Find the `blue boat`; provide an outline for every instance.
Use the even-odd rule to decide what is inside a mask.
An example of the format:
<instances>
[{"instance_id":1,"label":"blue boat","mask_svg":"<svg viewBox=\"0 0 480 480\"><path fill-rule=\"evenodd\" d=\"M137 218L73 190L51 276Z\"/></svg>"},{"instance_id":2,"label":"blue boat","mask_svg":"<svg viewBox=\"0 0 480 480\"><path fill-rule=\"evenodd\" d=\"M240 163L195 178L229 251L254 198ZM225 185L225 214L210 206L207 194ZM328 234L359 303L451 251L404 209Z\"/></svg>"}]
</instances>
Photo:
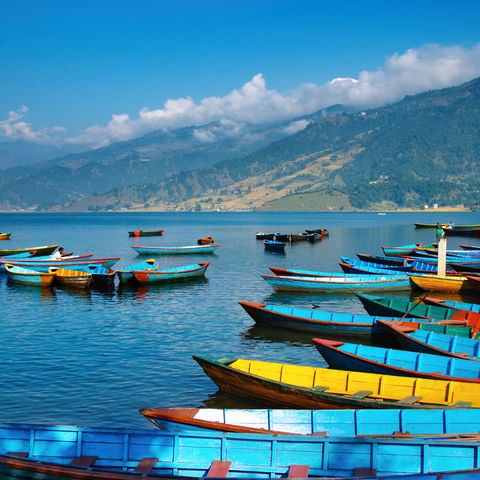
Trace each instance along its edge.
<instances>
[{"instance_id":1,"label":"blue boat","mask_svg":"<svg viewBox=\"0 0 480 480\"><path fill-rule=\"evenodd\" d=\"M130 283L135 281L133 273L135 271L143 271L141 270L150 271L154 271L158 269L158 266L155 259L150 259L128 266L126 266L116 271L117 274L121 283L124 284Z\"/></svg>"},{"instance_id":2,"label":"blue boat","mask_svg":"<svg viewBox=\"0 0 480 480\"><path fill-rule=\"evenodd\" d=\"M192 431L207 431L216 430L224 432L251 433L265 434L270 433L285 433L289 434L362 437L371 436L387 436L395 438L410 436L449 438L471 434L478 435L480 431L480 416L476 409L420 409L416 410L398 409L377 410L373 409L320 410L276 409L221 409L199 408L142 408L139 412L162 430L171 432Z\"/></svg>"},{"instance_id":3,"label":"blue boat","mask_svg":"<svg viewBox=\"0 0 480 480\"><path fill-rule=\"evenodd\" d=\"M401 256L405 256L410 255L415 252L416 249L422 245L421 243L412 243L414 244L409 244L396 247L381 247L383 251L386 256L395 256L393 257Z\"/></svg>"},{"instance_id":4,"label":"blue boat","mask_svg":"<svg viewBox=\"0 0 480 480\"><path fill-rule=\"evenodd\" d=\"M380 263L361 261L363 260L355 259L350 257L340 256L341 264L346 264L351 265L355 267L362 268L367 268L384 269L394 271L411 271L413 266L409 263L406 265L387 265Z\"/></svg>"},{"instance_id":5,"label":"blue boat","mask_svg":"<svg viewBox=\"0 0 480 480\"><path fill-rule=\"evenodd\" d=\"M433 471L446 472L472 468L477 463L479 443L466 439L396 438L373 438L341 436L257 434L210 431L194 432L190 431L176 432L141 429L103 428L17 424L1 424L0 429L0 469L6 476L30 478L128 479L178 479L182 477L211 477L270 478L293 477L298 478L332 476L342 478L363 475L377 476L427 473Z\"/></svg>"},{"instance_id":6,"label":"blue boat","mask_svg":"<svg viewBox=\"0 0 480 480\"><path fill-rule=\"evenodd\" d=\"M465 310L480 313L480 304L463 302L459 301L449 300L442 300L426 296L428 297L424 297L423 302L429 304L436 305L444 307L448 307L461 310Z\"/></svg>"},{"instance_id":7,"label":"blue boat","mask_svg":"<svg viewBox=\"0 0 480 480\"><path fill-rule=\"evenodd\" d=\"M115 271L102 265L89 265L84 271L92 275L92 283L94 287L99 288L109 287L114 285L114 281L116 273Z\"/></svg>"},{"instance_id":8,"label":"blue boat","mask_svg":"<svg viewBox=\"0 0 480 480\"><path fill-rule=\"evenodd\" d=\"M276 291L305 292L323 292L335 293L365 291L382 290L410 290L409 276L403 275L369 275L347 276L347 273L342 276L326 276L322 277L304 276L279 276L261 275Z\"/></svg>"},{"instance_id":9,"label":"blue boat","mask_svg":"<svg viewBox=\"0 0 480 480\"><path fill-rule=\"evenodd\" d=\"M397 342L401 347L411 351L441 355L469 360L480 361L480 340L471 338L430 331L421 330L408 326L404 326L402 322L394 321L388 321L380 319L377 324L377 327L384 328L387 333L393 336Z\"/></svg>"},{"instance_id":10,"label":"blue boat","mask_svg":"<svg viewBox=\"0 0 480 480\"><path fill-rule=\"evenodd\" d=\"M480 362L431 354L392 349L321 339L313 339L315 346L331 368L346 370L352 370L361 372L427 378L442 380L475 383L480 383Z\"/></svg>"},{"instance_id":11,"label":"blue boat","mask_svg":"<svg viewBox=\"0 0 480 480\"><path fill-rule=\"evenodd\" d=\"M280 252L284 252L286 243L284 242L273 240L265 240L264 243L265 250L269 251Z\"/></svg>"},{"instance_id":12,"label":"blue boat","mask_svg":"<svg viewBox=\"0 0 480 480\"><path fill-rule=\"evenodd\" d=\"M326 271L322 271L306 270L286 268L274 267L268 267L276 276L284 276L307 277L339 277L343 278L348 277L354 278L360 275L357 273L333 272ZM383 274L387 274L386 270Z\"/></svg>"},{"instance_id":13,"label":"blue boat","mask_svg":"<svg viewBox=\"0 0 480 480\"><path fill-rule=\"evenodd\" d=\"M238 302L252 318L255 322L277 328L285 328L305 332L309 332L317 334L338 335L371 340L393 340L393 335L377 324L377 320L384 320L399 321L394 317L378 317L362 314L355 314L331 312L314 309L306 309L289 306L276 305L243 301Z\"/></svg>"},{"instance_id":14,"label":"blue boat","mask_svg":"<svg viewBox=\"0 0 480 480\"><path fill-rule=\"evenodd\" d=\"M286 233L282 233L278 232L276 233L275 234L275 240L279 242L288 242L290 238L290 235Z\"/></svg>"},{"instance_id":15,"label":"blue boat","mask_svg":"<svg viewBox=\"0 0 480 480\"><path fill-rule=\"evenodd\" d=\"M203 263L187 265L165 269L133 271L132 272L137 282L141 284L170 283L195 279L199 278L204 276L207 269L211 262L205 262Z\"/></svg>"}]
</instances>

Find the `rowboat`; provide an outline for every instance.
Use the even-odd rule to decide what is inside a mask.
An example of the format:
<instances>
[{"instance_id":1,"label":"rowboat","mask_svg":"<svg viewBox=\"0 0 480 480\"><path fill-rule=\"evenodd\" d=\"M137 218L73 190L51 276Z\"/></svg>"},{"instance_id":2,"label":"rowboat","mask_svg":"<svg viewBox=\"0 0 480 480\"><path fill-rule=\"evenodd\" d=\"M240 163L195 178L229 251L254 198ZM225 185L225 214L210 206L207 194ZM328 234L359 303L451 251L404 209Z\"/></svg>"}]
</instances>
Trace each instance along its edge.
<instances>
[{"instance_id":1,"label":"rowboat","mask_svg":"<svg viewBox=\"0 0 480 480\"><path fill-rule=\"evenodd\" d=\"M463 302L459 301L449 300L444 300L426 296L423 298L423 302L431 305L435 305L443 307L461 310L467 310L475 312L480 312L480 304Z\"/></svg>"},{"instance_id":2,"label":"rowboat","mask_svg":"<svg viewBox=\"0 0 480 480\"><path fill-rule=\"evenodd\" d=\"M456 227L452 228L446 227L447 228L442 228L446 236L463 236L476 237L480 237L480 227L472 228L460 228Z\"/></svg>"},{"instance_id":3,"label":"rowboat","mask_svg":"<svg viewBox=\"0 0 480 480\"><path fill-rule=\"evenodd\" d=\"M408 274L413 288L415 288L426 291L459 293L467 291L475 290L475 287L467 277L459 275L447 275L449 276L431 274L410 272Z\"/></svg>"},{"instance_id":4,"label":"rowboat","mask_svg":"<svg viewBox=\"0 0 480 480\"><path fill-rule=\"evenodd\" d=\"M361 268L366 267L370 268L383 269L398 271L412 271L413 266L410 262L406 265L388 265L380 263L370 262L364 261L350 257L340 256L341 263L350 265L356 267Z\"/></svg>"},{"instance_id":5,"label":"rowboat","mask_svg":"<svg viewBox=\"0 0 480 480\"><path fill-rule=\"evenodd\" d=\"M366 262L370 262L396 266L404 266L408 264L407 259L393 256L379 255L361 254L357 254L357 257L361 260Z\"/></svg>"},{"instance_id":6,"label":"rowboat","mask_svg":"<svg viewBox=\"0 0 480 480\"><path fill-rule=\"evenodd\" d=\"M134 271L132 272L137 282L141 284L166 283L171 283L179 281L184 281L197 278L204 276L210 262L206 262L204 263L194 264L159 270L148 270Z\"/></svg>"},{"instance_id":7,"label":"rowboat","mask_svg":"<svg viewBox=\"0 0 480 480\"><path fill-rule=\"evenodd\" d=\"M290 237L290 235L289 234L277 232L276 234L275 232L275 240L278 242L285 242L289 241Z\"/></svg>"},{"instance_id":8,"label":"rowboat","mask_svg":"<svg viewBox=\"0 0 480 480\"><path fill-rule=\"evenodd\" d=\"M162 236L164 232L163 228L162 230L145 231L143 230L130 231L128 232L130 237L137 237L156 236Z\"/></svg>"},{"instance_id":9,"label":"rowboat","mask_svg":"<svg viewBox=\"0 0 480 480\"><path fill-rule=\"evenodd\" d=\"M397 343L404 349L416 352L433 354L476 361L480 361L480 340L430 331L420 330L414 326L403 323L405 322L394 321L378 320L378 326L385 329L388 334L394 336ZM459 328L468 329L468 327L456 327Z\"/></svg>"},{"instance_id":10,"label":"rowboat","mask_svg":"<svg viewBox=\"0 0 480 480\"><path fill-rule=\"evenodd\" d=\"M271 240L264 240L264 246L266 251L282 252L283 253L284 252L286 243L281 241Z\"/></svg>"},{"instance_id":11,"label":"rowboat","mask_svg":"<svg viewBox=\"0 0 480 480\"><path fill-rule=\"evenodd\" d=\"M256 239L259 240L273 240L275 236L275 233L256 232Z\"/></svg>"},{"instance_id":12,"label":"rowboat","mask_svg":"<svg viewBox=\"0 0 480 480\"><path fill-rule=\"evenodd\" d=\"M362 303L366 311L371 315L384 316L431 319L446 320L458 320L460 324L464 324L469 323L474 324L480 321L480 315L479 313L434 305L428 305L418 302L411 302L409 298L395 297L376 296L365 294L357 294L357 296Z\"/></svg>"},{"instance_id":13,"label":"rowboat","mask_svg":"<svg viewBox=\"0 0 480 480\"><path fill-rule=\"evenodd\" d=\"M243 301L238 302L255 322L277 328L286 328L292 330L321 334L346 336L356 338L383 340L394 338L389 334L377 324L377 320L397 320L393 317L378 317L361 314L340 313L294 307ZM415 327L420 328L421 323L415 321ZM434 323L426 321L425 323Z\"/></svg>"},{"instance_id":14,"label":"rowboat","mask_svg":"<svg viewBox=\"0 0 480 480\"><path fill-rule=\"evenodd\" d=\"M132 271L153 271L158 269L158 265L154 259L149 259L142 262L137 263L129 266L126 266L116 271L120 281L122 284L126 284L130 282L135 281L135 278Z\"/></svg>"},{"instance_id":15,"label":"rowboat","mask_svg":"<svg viewBox=\"0 0 480 480\"><path fill-rule=\"evenodd\" d=\"M207 477L224 478L281 478L334 477L340 480L353 477L399 479L404 472L423 474L432 471L446 472L442 478L452 479L448 471L456 472L460 468L471 468L477 459L478 441L459 438L400 438L305 435L223 432L213 430L197 431L162 431L158 429L103 428L55 425L2 424L0 442L0 469L6 476L16 478L68 478L108 480L159 479L198 479ZM436 478L429 474L428 479Z\"/></svg>"},{"instance_id":16,"label":"rowboat","mask_svg":"<svg viewBox=\"0 0 480 480\"><path fill-rule=\"evenodd\" d=\"M315 229L305 229L305 232L309 234L316 234L322 236L329 236L329 233L328 229L324 228L319 228Z\"/></svg>"},{"instance_id":17,"label":"rowboat","mask_svg":"<svg viewBox=\"0 0 480 480\"><path fill-rule=\"evenodd\" d=\"M416 223L414 223L415 227L418 228L437 228L438 224ZM480 228L480 224L474 224L472 225L456 225L455 228L458 229L469 229ZM441 228L446 228L450 224L448 223L439 224Z\"/></svg>"},{"instance_id":18,"label":"rowboat","mask_svg":"<svg viewBox=\"0 0 480 480\"><path fill-rule=\"evenodd\" d=\"M80 271L74 270L55 267L50 267L49 272L55 274L55 282L62 286L82 288L87 288L91 285L92 279L92 275L88 273Z\"/></svg>"},{"instance_id":19,"label":"rowboat","mask_svg":"<svg viewBox=\"0 0 480 480\"><path fill-rule=\"evenodd\" d=\"M131 246L139 255L167 255L190 254L209 254L214 252L220 245L218 244L210 244L208 245L178 246L170 247L153 247Z\"/></svg>"},{"instance_id":20,"label":"rowboat","mask_svg":"<svg viewBox=\"0 0 480 480\"><path fill-rule=\"evenodd\" d=\"M41 286L42 287L46 287L50 286L53 282L55 278L55 274L51 273L38 272L34 270L12 265L6 264L5 266L6 272L7 270L9 280L16 283Z\"/></svg>"},{"instance_id":21,"label":"rowboat","mask_svg":"<svg viewBox=\"0 0 480 480\"><path fill-rule=\"evenodd\" d=\"M434 379L449 381L474 383L480 385L480 362L432 354L393 349L315 338L313 342L319 352L331 368L362 372Z\"/></svg>"},{"instance_id":22,"label":"rowboat","mask_svg":"<svg viewBox=\"0 0 480 480\"><path fill-rule=\"evenodd\" d=\"M192 355L193 357L222 391L268 405L289 408L375 408L383 409L394 408L475 408L480 408L480 385L472 383L403 377L334 369L276 363L244 359L230 359L222 357Z\"/></svg>"},{"instance_id":23,"label":"rowboat","mask_svg":"<svg viewBox=\"0 0 480 480\"><path fill-rule=\"evenodd\" d=\"M410 271L412 267L391 267L392 269L384 265L383 267L387 267L388 268L378 268L373 266L374 264L369 265L373 265L369 267L367 262L361 262L367 264L367 265L363 266L342 262L339 262L339 265L343 271L347 274L366 275L382 275L397 274L401 274L407 271Z\"/></svg>"},{"instance_id":24,"label":"rowboat","mask_svg":"<svg viewBox=\"0 0 480 480\"><path fill-rule=\"evenodd\" d=\"M410 290L409 276L403 275L360 275L351 277L344 274L344 276L317 277L307 276L281 276L261 275L276 291L296 291L301 292L305 291L338 293L341 292L354 292L364 290Z\"/></svg>"},{"instance_id":25,"label":"rowboat","mask_svg":"<svg viewBox=\"0 0 480 480\"><path fill-rule=\"evenodd\" d=\"M422 243L414 243L416 244L411 244L395 247L381 247L383 251L386 256L406 256L412 254L415 250L418 247L422 245Z\"/></svg>"},{"instance_id":26,"label":"rowboat","mask_svg":"<svg viewBox=\"0 0 480 480\"><path fill-rule=\"evenodd\" d=\"M6 240L10 239L11 233L0 233L0 240Z\"/></svg>"},{"instance_id":27,"label":"rowboat","mask_svg":"<svg viewBox=\"0 0 480 480\"><path fill-rule=\"evenodd\" d=\"M110 263L115 263L118 259L86 259L86 261L75 261L53 260L38 262L25 262L13 261L8 263L12 265L20 266L42 272L49 272L49 268L62 268L80 271L86 271L95 266L102 266L107 268Z\"/></svg>"},{"instance_id":28,"label":"rowboat","mask_svg":"<svg viewBox=\"0 0 480 480\"><path fill-rule=\"evenodd\" d=\"M473 264L470 262L466 263L460 262L455 262L453 263L448 263L448 266L452 269L458 273L465 274L471 273L472 274L480 274L480 263L477 263Z\"/></svg>"},{"instance_id":29,"label":"rowboat","mask_svg":"<svg viewBox=\"0 0 480 480\"><path fill-rule=\"evenodd\" d=\"M467 250L480 250L480 246L478 245L473 246L471 245L459 245L462 249ZM480 228L480 225L477 226Z\"/></svg>"},{"instance_id":30,"label":"rowboat","mask_svg":"<svg viewBox=\"0 0 480 480\"><path fill-rule=\"evenodd\" d=\"M173 432L192 431L214 431L263 434L275 433L283 434L365 437L385 437L396 438L418 436L435 438L450 437L472 434L477 436L480 431L480 418L476 409L440 410L421 409L416 411L401 409L375 410L308 410L286 409L234 409L188 408L141 408L139 412L163 431Z\"/></svg>"},{"instance_id":31,"label":"rowboat","mask_svg":"<svg viewBox=\"0 0 480 480\"><path fill-rule=\"evenodd\" d=\"M358 274L346 274L342 272L313 271L309 270L293 269L289 269L277 267L269 267L270 270L277 276L302 277L358 277Z\"/></svg>"},{"instance_id":32,"label":"rowboat","mask_svg":"<svg viewBox=\"0 0 480 480\"><path fill-rule=\"evenodd\" d=\"M29 252L33 256L48 255L54 252L60 245L52 245L50 246L42 246L26 248L14 249L0 249L0 257L7 256L14 254Z\"/></svg>"},{"instance_id":33,"label":"rowboat","mask_svg":"<svg viewBox=\"0 0 480 480\"><path fill-rule=\"evenodd\" d=\"M113 286L116 273L113 269L106 267L102 265L89 265L84 271L92 275L92 286L98 288L103 288Z\"/></svg>"},{"instance_id":34,"label":"rowboat","mask_svg":"<svg viewBox=\"0 0 480 480\"><path fill-rule=\"evenodd\" d=\"M291 234L290 237L290 241L292 242L305 241L309 239L310 234L306 233L301 233L299 234Z\"/></svg>"}]
</instances>

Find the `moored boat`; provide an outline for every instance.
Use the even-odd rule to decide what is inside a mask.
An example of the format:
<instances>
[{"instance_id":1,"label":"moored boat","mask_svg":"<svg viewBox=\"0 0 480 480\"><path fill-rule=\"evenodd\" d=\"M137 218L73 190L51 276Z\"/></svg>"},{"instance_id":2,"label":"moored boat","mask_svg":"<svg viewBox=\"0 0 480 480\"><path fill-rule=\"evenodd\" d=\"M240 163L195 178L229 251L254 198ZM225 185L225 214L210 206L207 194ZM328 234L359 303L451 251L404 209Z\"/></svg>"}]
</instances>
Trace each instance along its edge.
<instances>
[{"instance_id":1,"label":"moored boat","mask_svg":"<svg viewBox=\"0 0 480 480\"><path fill-rule=\"evenodd\" d=\"M380 347L315 338L313 342L319 352L331 368L344 370L391 375L398 375L404 377L414 377L434 379L449 381L474 383L480 385L480 366L479 362L427 353L423 353Z\"/></svg>"},{"instance_id":2,"label":"moored boat","mask_svg":"<svg viewBox=\"0 0 480 480\"><path fill-rule=\"evenodd\" d=\"M37 271L19 266L10 265L6 263L5 268L8 274L8 277L12 282L24 284L41 286L42 287L46 287L51 286L55 278L55 274L42 272Z\"/></svg>"},{"instance_id":3,"label":"moored boat","mask_svg":"<svg viewBox=\"0 0 480 480\"><path fill-rule=\"evenodd\" d=\"M285 250L286 243L282 241L272 240L264 240L264 246L265 250L269 251L278 252L284 252Z\"/></svg>"},{"instance_id":4,"label":"moored boat","mask_svg":"<svg viewBox=\"0 0 480 480\"><path fill-rule=\"evenodd\" d=\"M140 255L168 255L191 254L207 254L214 253L216 249L221 245L218 244L210 244L206 245L181 246L167 247L154 247L132 246L133 249Z\"/></svg>"},{"instance_id":5,"label":"moored boat","mask_svg":"<svg viewBox=\"0 0 480 480\"><path fill-rule=\"evenodd\" d=\"M117 274L121 283L124 284L135 281L135 278L132 271L153 271L158 269L158 265L154 259L147 259L147 260L131 265L123 267L116 271Z\"/></svg>"},{"instance_id":6,"label":"moored boat","mask_svg":"<svg viewBox=\"0 0 480 480\"><path fill-rule=\"evenodd\" d=\"M385 247L383 246L381 247L386 257L387 256L405 256L410 255L414 252L416 248L421 246L423 244L421 243L417 243L415 244L411 244L395 247Z\"/></svg>"},{"instance_id":7,"label":"moored boat","mask_svg":"<svg viewBox=\"0 0 480 480\"><path fill-rule=\"evenodd\" d=\"M10 239L11 233L0 233L0 240L6 240Z\"/></svg>"},{"instance_id":8,"label":"moored boat","mask_svg":"<svg viewBox=\"0 0 480 480\"><path fill-rule=\"evenodd\" d=\"M440 275L412 272L407 273L413 288L415 288L426 291L443 292L458 293L468 291L475 290L473 284L469 281L467 277L459 275Z\"/></svg>"},{"instance_id":9,"label":"moored boat","mask_svg":"<svg viewBox=\"0 0 480 480\"><path fill-rule=\"evenodd\" d=\"M442 229L447 237L450 236L461 236L480 237L480 227L466 228L459 228L458 226L452 227L454 228L448 227L442 228Z\"/></svg>"},{"instance_id":10,"label":"moored boat","mask_svg":"<svg viewBox=\"0 0 480 480\"><path fill-rule=\"evenodd\" d=\"M60 245L51 245L49 246L42 246L26 248L8 249L0 249L0 257L8 256L13 254L24 253L28 252L33 256L49 255L55 251Z\"/></svg>"},{"instance_id":11,"label":"moored boat","mask_svg":"<svg viewBox=\"0 0 480 480\"><path fill-rule=\"evenodd\" d=\"M310 234L306 233L302 233L298 234L290 234L290 240L291 242L306 241L309 239Z\"/></svg>"},{"instance_id":12,"label":"moored boat","mask_svg":"<svg viewBox=\"0 0 480 480\"><path fill-rule=\"evenodd\" d=\"M56 267L50 267L49 272L55 274L55 282L62 286L81 288L86 288L90 287L92 280L92 275L86 272Z\"/></svg>"},{"instance_id":13,"label":"moored boat","mask_svg":"<svg viewBox=\"0 0 480 480\"><path fill-rule=\"evenodd\" d=\"M290 235L286 233L277 232L276 234L275 232L275 240L278 242L288 242L290 238Z\"/></svg>"},{"instance_id":14,"label":"moored boat","mask_svg":"<svg viewBox=\"0 0 480 480\"><path fill-rule=\"evenodd\" d=\"M162 229L158 230L154 230L150 231L138 230L130 231L128 232L130 237L137 237L158 236L163 236L164 231L165 230Z\"/></svg>"},{"instance_id":15,"label":"moored boat","mask_svg":"<svg viewBox=\"0 0 480 480\"><path fill-rule=\"evenodd\" d=\"M468 275L466 275L465 278L466 278L470 288L476 291L480 291L480 276Z\"/></svg>"},{"instance_id":16,"label":"moored boat","mask_svg":"<svg viewBox=\"0 0 480 480\"><path fill-rule=\"evenodd\" d=\"M113 269L106 267L102 265L89 265L84 271L92 275L92 286L98 288L104 288L113 286L116 273Z\"/></svg>"},{"instance_id":17,"label":"moored boat","mask_svg":"<svg viewBox=\"0 0 480 480\"><path fill-rule=\"evenodd\" d=\"M230 359L223 357L193 355L193 357L222 391L272 406L279 406L289 408L394 408L450 408L480 407L480 384L387 375L276 363L245 359Z\"/></svg>"},{"instance_id":18,"label":"moored boat","mask_svg":"<svg viewBox=\"0 0 480 480\"><path fill-rule=\"evenodd\" d=\"M182 266L165 269L133 271L132 272L137 282L141 284L168 283L178 282L203 277L210 263L210 262Z\"/></svg>"},{"instance_id":19,"label":"moored boat","mask_svg":"<svg viewBox=\"0 0 480 480\"><path fill-rule=\"evenodd\" d=\"M273 240L275 236L275 233L256 232L256 239L259 240Z\"/></svg>"},{"instance_id":20,"label":"moored boat","mask_svg":"<svg viewBox=\"0 0 480 480\"><path fill-rule=\"evenodd\" d=\"M440 306L446 308L450 308L458 310L467 310L475 312L480 312L480 304L474 303L470 303L452 300L440 299L428 296L423 297L423 302L427 304Z\"/></svg>"}]
</instances>

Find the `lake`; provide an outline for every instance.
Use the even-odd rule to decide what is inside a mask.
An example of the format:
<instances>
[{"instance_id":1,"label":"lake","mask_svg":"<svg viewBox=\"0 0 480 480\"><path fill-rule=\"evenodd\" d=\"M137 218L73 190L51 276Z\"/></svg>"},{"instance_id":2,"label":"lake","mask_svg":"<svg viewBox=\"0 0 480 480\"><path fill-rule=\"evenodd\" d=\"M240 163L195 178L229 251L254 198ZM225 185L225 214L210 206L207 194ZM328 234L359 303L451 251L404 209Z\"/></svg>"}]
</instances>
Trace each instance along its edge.
<instances>
[{"instance_id":1,"label":"lake","mask_svg":"<svg viewBox=\"0 0 480 480\"><path fill-rule=\"evenodd\" d=\"M204 279L191 282L157 286L116 288L109 292L54 288L43 289L10 283L5 275L0 275L0 299L2 307L0 362L0 422L75 424L95 426L149 427L150 423L137 412L143 407L266 407L217 392L217 388L191 357L193 353L258 359L269 361L325 366L308 335L256 326L237 302L243 300L311 307L318 304L324 310L365 313L359 301L353 295L277 294L259 275L269 273L268 266L291 267L339 272L339 255L354 257L358 253L382 254L381 246L395 246L415 242L435 242L435 230L413 228L413 222L432 223L453 221L457 224L480 223L480 213L423 212L378 214L372 213L134 213L48 214L0 214L0 231L13 233L10 241L1 241L0 248L19 248L57 244L77 254L92 253L97 257L122 257L114 269L140 261L131 245L156 246L194 245L200 237L212 236L220 246L214 255L157 256L158 265L178 266L209 260L211 264ZM301 242L287 246L285 255L264 251L263 243L255 238L255 231L299 233L306 229L326 227L331 236L317 243ZM164 237L129 238L128 231L134 229L152 230L165 229ZM478 244L479 240L465 237L456 237L449 242L448 248L457 248L459 244Z\"/></svg>"}]
</instances>

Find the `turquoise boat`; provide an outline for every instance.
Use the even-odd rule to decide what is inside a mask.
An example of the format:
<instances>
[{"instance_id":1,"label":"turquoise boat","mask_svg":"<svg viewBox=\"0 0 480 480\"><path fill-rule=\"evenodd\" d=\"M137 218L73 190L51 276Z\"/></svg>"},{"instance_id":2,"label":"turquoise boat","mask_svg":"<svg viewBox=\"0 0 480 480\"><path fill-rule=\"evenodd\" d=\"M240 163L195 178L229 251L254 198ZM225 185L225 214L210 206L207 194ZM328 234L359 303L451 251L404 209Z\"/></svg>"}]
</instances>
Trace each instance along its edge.
<instances>
[{"instance_id":1,"label":"turquoise boat","mask_svg":"<svg viewBox=\"0 0 480 480\"><path fill-rule=\"evenodd\" d=\"M154 259L149 259L132 265L126 266L116 271L119 278L121 284L125 284L135 282L135 278L133 274L134 271L154 271L158 269L158 265Z\"/></svg>"},{"instance_id":2,"label":"turquoise boat","mask_svg":"<svg viewBox=\"0 0 480 480\"><path fill-rule=\"evenodd\" d=\"M102 428L70 426L15 424L1 424L0 429L0 471L7 476L24 478L129 479L170 479L211 477L262 478L350 477L364 475L375 478L387 475L422 474L434 471L447 472L473 468L478 458L478 442L466 439L396 438L305 435L238 433L211 431L194 432L190 431L174 432L155 429Z\"/></svg>"},{"instance_id":3,"label":"turquoise boat","mask_svg":"<svg viewBox=\"0 0 480 480\"><path fill-rule=\"evenodd\" d=\"M133 249L140 255L163 255L198 254L209 254L214 253L216 249L221 245L218 244L209 244L205 245L182 246L164 247L154 247L132 246Z\"/></svg>"},{"instance_id":4,"label":"turquoise boat","mask_svg":"<svg viewBox=\"0 0 480 480\"><path fill-rule=\"evenodd\" d=\"M480 304L463 302L459 301L449 300L444 300L436 299L432 297L425 297L423 300L424 303L450 308L475 312L480 313Z\"/></svg>"},{"instance_id":5,"label":"turquoise boat","mask_svg":"<svg viewBox=\"0 0 480 480\"><path fill-rule=\"evenodd\" d=\"M304 276L279 276L261 275L276 291L305 292L327 292L331 293L354 292L365 290L410 290L410 284L409 277L405 275L359 275L349 276L345 275L339 276L326 276L322 277Z\"/></svg>"},{"instance_id":6,"label":"turquoise boat","mask_svg":"<svg viewBox=\"0 0 480 480\"><path fill-rule=\"evenodd\" d=\"M206 262L204 263L187 265L166 269L132 271L136 281L141 284L170 283L190 280L204 276L207 269L211 262Z\"/></svg>"},{"instance_id":7,"label":"turquoise boat","mask_svg":"<svg viewBox=\"0 0 480 480\"><path fill-rule=\"evenodd\" d=\"M394 256L394 257L411 255L416 249L422 245L421 243L412 243L414 244L409 244L396 247L381 247L383 251L385 256Z\"/></svg>"},{"instance_id":8,"label":"turquoise boat","mask_svg":"<svg viewBox=\"0 0 480 480\"><path fill-rule=\"evenodd\" d=\"M5 264L5 268L8 275L9 280L13 282L18 283L43 287L51 286L55 278L55 274L43 272L18 266L11 265L9 264Z\"/></svg>"}]
</instances>

